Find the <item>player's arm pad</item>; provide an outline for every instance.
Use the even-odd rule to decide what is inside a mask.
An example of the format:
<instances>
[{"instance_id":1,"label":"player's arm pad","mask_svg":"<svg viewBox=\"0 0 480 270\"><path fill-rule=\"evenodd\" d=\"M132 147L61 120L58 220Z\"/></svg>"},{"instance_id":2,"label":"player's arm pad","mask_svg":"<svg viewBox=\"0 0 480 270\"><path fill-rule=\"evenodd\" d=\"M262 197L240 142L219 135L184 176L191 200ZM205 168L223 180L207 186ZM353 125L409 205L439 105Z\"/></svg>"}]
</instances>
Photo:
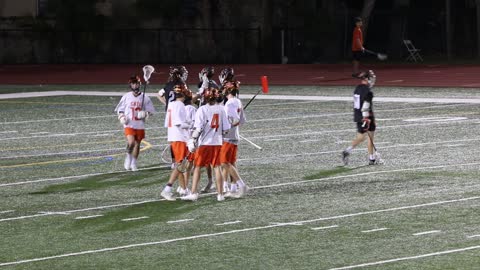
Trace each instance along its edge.
<instances>
[{"instance_id":1,"label":"player's arm pad","mask_svg":"<svg viewBox=\"0 0 480 270\"><path fill-rule=\"evenodd\" d=\"M363 118L364 117L368 117L369 116L369 112L371 104L370 102L366 101L364 101L364 102L361 109L362 113Z\"/></svg>"},{"instance_id":2,"label":"player's arm pad","mask_svg":"<svg viewBox=\"0 0 480 270\"><path fill-rule=\"evenodd\" d=\"M162 87L162 89L158 91L158 95L162 97L165 95L165 91Z\"/></svg>"},{"instance_id":3,"label":"player's arm pad","mask_svg":"<svg viewBox=\"0 0 480 270\"><path fill-rule=\"evenodd\" d=\"M194 129L194 130L192 134L192 138L197 139L200 135L202 131L202 129L198 128Z\"/></svg>"}]
</instances>

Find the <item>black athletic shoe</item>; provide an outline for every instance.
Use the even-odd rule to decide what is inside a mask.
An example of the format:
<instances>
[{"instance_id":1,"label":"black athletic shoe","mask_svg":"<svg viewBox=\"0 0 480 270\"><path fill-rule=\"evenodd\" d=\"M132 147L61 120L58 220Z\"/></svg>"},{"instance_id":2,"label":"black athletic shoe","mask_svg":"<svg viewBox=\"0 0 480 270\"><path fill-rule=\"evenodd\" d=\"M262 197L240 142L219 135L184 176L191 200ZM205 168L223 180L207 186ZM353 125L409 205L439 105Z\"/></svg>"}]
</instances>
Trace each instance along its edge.
<instances>
[{"instance_id":1,"label":"black athletic shoe","mask_svg":"<svg viewBox=\"0 0 480 270\"><path fill-rule=\"evenodd\" d=\"M342 160L344 164L344 165L348 165L349 160L348 159L348 158L350 154L349 152L345 151L343 151L342 154Z\"/></svg>"},{"instance_id":2,"label":"black athletic shoe","mask_svg":"<svg viewBox=\"0 0 480 270\"><path fill-rule=\"evenodd\" d=\"M369 160L369 165L375 165L376 164L376 160L374 158L373 160Z\"/></svg>"}]
</instances>

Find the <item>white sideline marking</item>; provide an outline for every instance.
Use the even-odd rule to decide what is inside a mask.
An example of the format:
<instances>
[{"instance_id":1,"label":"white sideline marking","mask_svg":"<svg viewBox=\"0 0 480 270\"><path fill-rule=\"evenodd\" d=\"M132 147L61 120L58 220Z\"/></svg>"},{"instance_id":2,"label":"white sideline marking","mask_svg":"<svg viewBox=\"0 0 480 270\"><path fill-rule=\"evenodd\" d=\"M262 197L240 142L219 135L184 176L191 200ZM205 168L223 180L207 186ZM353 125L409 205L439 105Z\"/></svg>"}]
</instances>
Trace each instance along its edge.
<instances>
[{"instance_id":1,"label":"white sideline marking","mask_svg":"<svg viewBox=\"0 0 480 270\"><path fill-rule=\"evenodd\" d=\"M480 235L470 235L472 236L467 236L467 238L473 238L480 237Z\"/></svg>"},{"instance_id":2,"label":"white sideline marking","mask_svg":"<svg viewBox=\"0 0 480 270\"><path fill-rule=\"evenodd\" d=\"M150 217L146 216L143 216L139 217L131 218L121 219L121 221L134 221L143 219L147 219Z\"/></svg>"},{"instance_id":3,"label":"white sideline marking","mask_svg":"<svg viewBox=\"0 0 480 270\"><path fill-rule=\"evenodd\" d=\"M418 236L430 234L440 233L442 231L438 230L433 230L429 231L422 232L416 233L414 233L413 236Z\"/></svg>"},{"instance_id":4,"label":"white sideline marking","mask_svg":"<svg viewBox=\"0 0 480 270\"><path fill-rule=\"evenodd\" d=\"M406 119L402 121L409 122L440 122L453 121L466 120L469 118L465 117L456 117L453 116L449 117L432 117L416 118Z\"/></svg>"},{"instance_id":5,"label":"white sideline marking","mask_svg":"<svg viewBox=\"0 0 480 270\"><path fill-rule=\"evenodd\" d=\"M388 228L376 228L378 229L374 229L361 231L363 233L368 233L381 231L388 230Z\"/></svg>"},{"instance_id":6,"label":"white sideline marking","mask_svg":"<svg viewBox=\"0 0 480 270\"><path fill-rule=\"evenodd\" d=\"M192 221L195 219L183 219L179 220L167 221L166 223L170 224L175 223L179 223Z\"/></svg>"},{"instance_id":7,"label":"white sideline marking","mask_svg":"<svg viewBox=\"0 0 480 270\"><path fill-rule=\"evenodd\" d=\"M229 225L241 223L243 221L237 220L235 221L227 222L216 224L213 225L217 226Z\"/></svg>"},{"instance_id":8,"label":"white sideline marking","mask_svg":"<svg viewBox=\"0 0 480 270\"><path fill-rule=\"evenodd\" d=\"M13 212L16 210L7 210L3 211L0 211L0 214L4 214Z\"/></svg>"},{"instance_id":9,"label":"white sideline marking","mask_svg":"<svg viewBox=\"0 0 480 270\"><path fill-rule=\"evenodd\" d=\"M337 225L330 225L332 226L317 227L310 228L313 230L324 230L333 228L337 228L339 226Z\"/></svg>"},{"instance_id":10,"label":"white sideline marking","mask_svg":"<svg viewBox=\"0 0 480 270\"><path fill-rule=\"evenodd\" d=\"M94 150L78 151L68 152L46 153L45 154L29 155L9 156L4 157L0 157L0 161L2 159L14 159L32 157L43 157L61 155L72 155L85 153L104 152L112 152L122 150L123 152L121 153L125 152L125 146L120 148L100 149ZM116 154L114 153L109 153L112 154Z\"/></svg>"},{"instance_id":11,"label":"white sideline marking","mask_svg":"<svg viewBox=\"0 0 480 270\"><path fill-rule=\"evenodd\" d=\"M461 252L478 249L480 248L480 245L476 245L478 246L473 246L457 249L443 251L425 254L414 256L397 258L393 259L374 262L360 264L328 269L331 270L343 270L348 269L361 268L369 266L380 265L395 262L404 261L423 258L435 256L448 254Z\"/></svg>"},{"instance_id":12,"label":"white sideline marking","mask_svg":"<svg viewBox=\"0 0 480 270\"><path fill-rule=\"evenodd\" d=\"M34 133L30 133L30 135L37 135L46 134L50 134L50 132L36 132Z\"/></svg>"},{"instance_id":13,"label":"white sideline marking","mask_svg":"<svg viewBox=\"0 0 480 270\"><path fill-rule=\"evenodd\" d=\"M104 215L100 214L98 215L82 216L77 217L74 219L80 220L85 219L89 219L98 217L102 217Z\"/></svg>"},{"instance_id":14,"label":"white sideline marking","mask_svg":"<svg viewBox=\"0 0 480 270\"><path fill-rule=\"evenodd\" d=\"M67 212L57 211L59 212L55 211L41 211L37 213L41 214L56 215L69 215L71 214Z\"/></svg>"},{"instance_id":15,"label":"white sideline marking","mask_svg":"<svg viewBox=\"0 0 480 270\"><path fill-rule=\"evenodd\" d=\"M0 134L16 133L17 133L19 132L14 130L12 131L1 131Z\"/></svg>"}]
</instances>

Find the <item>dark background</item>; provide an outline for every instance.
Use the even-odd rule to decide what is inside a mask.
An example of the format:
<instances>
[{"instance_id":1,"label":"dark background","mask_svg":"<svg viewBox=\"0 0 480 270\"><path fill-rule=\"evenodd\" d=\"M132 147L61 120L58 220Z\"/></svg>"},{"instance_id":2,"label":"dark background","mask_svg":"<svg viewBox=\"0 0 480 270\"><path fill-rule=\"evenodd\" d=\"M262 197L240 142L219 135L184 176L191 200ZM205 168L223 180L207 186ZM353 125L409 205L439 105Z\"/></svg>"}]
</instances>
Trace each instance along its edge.
<instances>
[{"instance_id":1,"label":"dark background","mask_svg":"<svg viewBox=\"0 0 480 270\"><path fill-rule=\"evenodd\" d=\"M124 0L38 0L38 13L34 16L1 17L0 38L0 64L33 63L209 63L214 64L239 63L337 63L350 61L351 36L356 16L362 16L366 23L364 31L366 48L388 54L390 61L405 61L408 53L403 43L403 39L411 39L426 61L478 62L480 53L477 24L480 0L306 0L302 1L284 0Z\"/></svg>"}]
</instances>

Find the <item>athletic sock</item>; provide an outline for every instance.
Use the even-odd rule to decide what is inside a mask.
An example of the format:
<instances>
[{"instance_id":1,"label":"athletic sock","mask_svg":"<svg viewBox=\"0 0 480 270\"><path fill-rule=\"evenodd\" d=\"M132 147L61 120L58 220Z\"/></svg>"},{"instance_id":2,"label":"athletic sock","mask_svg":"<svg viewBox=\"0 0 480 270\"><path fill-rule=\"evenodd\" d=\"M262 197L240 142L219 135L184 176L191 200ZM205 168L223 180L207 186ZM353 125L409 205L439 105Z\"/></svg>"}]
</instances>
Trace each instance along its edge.
<instances>
[{"instance_id":1,"label":"athletic sock","mask_svg":"<svg viewBox=\"0 0 480 270\"><path fill-rule=\"evenodd\" d=\"M233 194L234 193L237 191L237 185L234 183L233 182L230 186L230 190Z\"/></svg>"},{"instance_id":2,"label":"athletic sock","mask_svg":"<svg viewBox=\"0 0 480 270\"><path fill-rule=\"evenodd\" d=\"M240 178L237 182L238 186L241 187L245 186L245 184L243 180L241 179Z\"/></svg>"},{"instance_id":3,"label":"athletic sock","mask_svg":"<svg viewBox=\"0 0 480 270\"><path fill-rule=\"evenodd\" d=\"M172 185L171 184L167 184L164 189L165 192L171 192L172 188Z\"/></svg>"},{"instance_id":4,"label":"athletic sock","mask_svg":"<svg viewBox=\"0 0 480 270\"><path fill-rule=\"evenodd\" d=\"M353 148L354 147L350 146L346 148L345 151L345 152L350 153L352 152Z\"/></svg>"},{"instance_id":5,"label":"athletic sock","mask_svg":"<svg viewBox=\"0 0 480 270\"><path fill-rule=\"evenodd\" d=\"M370 161L371 160L375 160L375 158L376 158L374 154L370 155L369 156Z\"/></svg>"}]
</instances>

